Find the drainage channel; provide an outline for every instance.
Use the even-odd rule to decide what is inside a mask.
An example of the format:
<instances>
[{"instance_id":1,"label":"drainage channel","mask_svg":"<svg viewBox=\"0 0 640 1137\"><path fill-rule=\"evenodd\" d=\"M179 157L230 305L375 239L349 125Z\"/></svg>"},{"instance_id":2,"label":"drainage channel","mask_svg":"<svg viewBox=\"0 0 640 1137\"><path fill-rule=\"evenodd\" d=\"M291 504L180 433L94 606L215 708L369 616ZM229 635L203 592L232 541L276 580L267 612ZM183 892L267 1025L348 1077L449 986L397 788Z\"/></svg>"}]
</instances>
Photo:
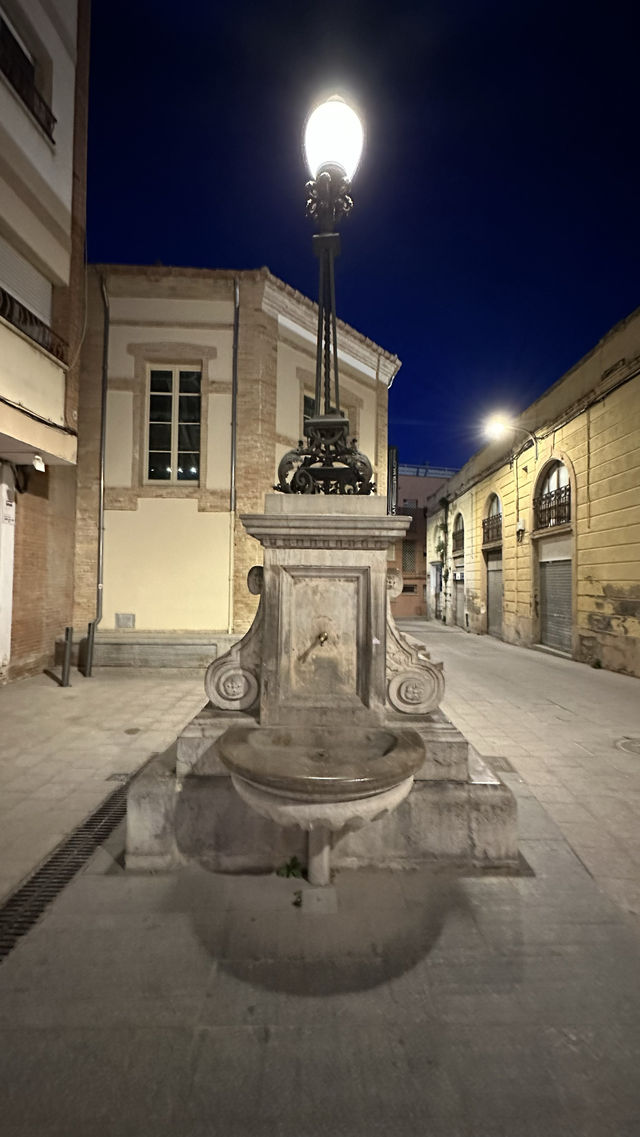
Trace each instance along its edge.
<instances>
[{"instance_id":1,"label":"drainage channel","mask_svg":"<svg viewBox=\"0 0 640 1137\"><path fill-rule=\"evenodd\" d=\"M132 777L127 777L127 783L119 786L104 801L51 855L16 892L11 895L0 911L0 962L7 957L19 939L33 927L48 906L86 863L89 858L113 831L126 814L127 793Z\"/></svg>"}]
</instances>

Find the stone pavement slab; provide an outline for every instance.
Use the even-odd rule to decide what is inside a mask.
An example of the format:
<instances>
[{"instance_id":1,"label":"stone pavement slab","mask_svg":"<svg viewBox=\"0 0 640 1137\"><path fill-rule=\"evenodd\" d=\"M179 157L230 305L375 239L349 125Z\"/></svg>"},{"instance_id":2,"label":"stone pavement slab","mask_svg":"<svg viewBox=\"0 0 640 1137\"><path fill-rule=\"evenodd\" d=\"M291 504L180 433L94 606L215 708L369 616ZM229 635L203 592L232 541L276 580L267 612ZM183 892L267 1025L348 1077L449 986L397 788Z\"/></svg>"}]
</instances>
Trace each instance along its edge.
<instances>
[{"instance_id":1,"label":"stone pavement slab","mask_svg":"<svg viewBox=\"0 0 640 1137\"><path fill-rule=\"evenodd\" d=\"M406 873L337 873L326 902L315 902L306 882L270 876L217 876L194 864L173 873L139 877L121 870L122 827L115 832L0 966L1 1137L143 1136L307 1137L637 1137L640 1133L640 950L638 844L640 774L633 754L619 748L619 739L640 736L637 681L440 626L411 625L447 667L446 712L500 772L518 797L522 859L521 874L460 876L434 867ZM172 739L203 702L200 676L109 672L65 692L34 679L0 690L0 749L7 825L0 834L23 872L110 790L105 771L128 772Z\"/></svg>"},{"instance_id":2,"label":"stone pavement slab","mask_svg":"<svg viewBox=\"0 0 640 1137\"><path fill-rule=\"evenodd\" d=\"M337 911L311 916L293 902L307 883L274 876L216 876L195 865L155 877L85 871L72 882L0 967L0 1050L6 1057L0 1089L2 1137L137 1134L314 1137L427 1134L435 1137L637 1137L640 1114L640 938L634 925L602 891L561 837L525 840L525 854L537 875L460 877L446 871L338 873L332 886Z\"/></svg>"},{"instance_id":3,"label":"stone pavement slab","mask_svg":"<svg viewBox=\"0 0 640 1137\"><path fill-rule=\"evenodd\" d=\"M73 670L71 687L61 688L45 674L0 687L0 900L10 894L31 871L117 787L113 775L134 773L153 755L173 745L179 731L205 703L202 672L97 668L90 680Z\"/></svg>"},{"instance_id":4,"label":"stone pavement slab","mask_svg":"<svg viewBox=\"0 0 640 1137\"><path fill-rule=\"evenodd\" d=\"M477 636L435 621L402 621L400 626L425 642L433 658L445 663L446 689L443 709L484 758L501 773L511 768L530 793L520 802L519 823L522 834L561 833L575 854L610 897L626 911L640 917L640 683L639 679L597 669L554 655L502 643L490 636ZM623 749L631 740L636 749Z\"/></svg>"}]
</instances>

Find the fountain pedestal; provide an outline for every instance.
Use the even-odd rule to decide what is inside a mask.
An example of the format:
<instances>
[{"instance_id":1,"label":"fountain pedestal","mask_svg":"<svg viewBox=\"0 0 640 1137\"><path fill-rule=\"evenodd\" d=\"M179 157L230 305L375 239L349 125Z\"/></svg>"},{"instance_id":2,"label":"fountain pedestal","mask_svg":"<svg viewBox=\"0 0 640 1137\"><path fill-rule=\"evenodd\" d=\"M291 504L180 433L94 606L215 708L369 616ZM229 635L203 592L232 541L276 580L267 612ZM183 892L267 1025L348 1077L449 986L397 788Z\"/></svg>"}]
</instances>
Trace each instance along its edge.
<instances>
[{"instance_id":1,"label":"fountain pedestal","mask_svg":"<svg viewBox=\"0 0 640 1137\"><path fill-rule=\"evenodd\" d=\"M243 524L264 548L264 567L250 570L249 587L261 595L257 616L245 637L207 670L204 686L210 702L180 736L175 773L151 765L129 794L127 867L164 868L193 857L219 870L274 868L294 854L307 863L314 883L328 882L329 866L369 864L403 867L436 858L466 865L514 865L517 860L515 801L509 789L470 752L467 742L438 709L445 689L441 664L432 662L423 644L399 633L389 612L387 550L407 529L409 518L386 515L384 499L370 496L269 494L263 514L243 516Z\"/></svg>"}]
</instances>

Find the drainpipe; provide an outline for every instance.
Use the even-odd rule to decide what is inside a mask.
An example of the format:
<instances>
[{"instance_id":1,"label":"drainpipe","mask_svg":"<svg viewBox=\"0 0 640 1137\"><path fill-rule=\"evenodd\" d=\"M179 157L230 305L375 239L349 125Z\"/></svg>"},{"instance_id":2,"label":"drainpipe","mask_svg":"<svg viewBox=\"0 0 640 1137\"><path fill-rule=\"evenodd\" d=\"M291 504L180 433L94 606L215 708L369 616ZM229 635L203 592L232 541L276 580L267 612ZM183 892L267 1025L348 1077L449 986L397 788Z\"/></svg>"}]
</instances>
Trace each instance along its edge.
<instances>
[{"instance_id":1,"label":"drainpipe","mask_svg":"<svg viewBox=\"0 0 640 1137\"><path fill-rule=\"evenodd\" d=\"M88 624L87 651L85 671L85 677L91 677L92 671L95 631L102 618L103 612L104 537L104 511L106 420L110 319L108 294L104 276L100 276L100 283L104 310L103 333L101 412L99 454L98 545L97 562L96 615Z\"/></svg>"},{"instance_id":2,"label":"drainpipe","mask_svg":"<svg viewBox=\"0 0 640 1137\"><path fill-rule=\"evenodd\" d=\"M239 285L237 276L234 280L234 308L233 331L232 364L231 442L230 470L229 517L229 562L228 567L229 577L228 600L228 635L233 633L234 575L234 551L236 500L236 460L237 438L237 401L238 379L238 343L239 321Z\"/></svg>"}]
</instances>

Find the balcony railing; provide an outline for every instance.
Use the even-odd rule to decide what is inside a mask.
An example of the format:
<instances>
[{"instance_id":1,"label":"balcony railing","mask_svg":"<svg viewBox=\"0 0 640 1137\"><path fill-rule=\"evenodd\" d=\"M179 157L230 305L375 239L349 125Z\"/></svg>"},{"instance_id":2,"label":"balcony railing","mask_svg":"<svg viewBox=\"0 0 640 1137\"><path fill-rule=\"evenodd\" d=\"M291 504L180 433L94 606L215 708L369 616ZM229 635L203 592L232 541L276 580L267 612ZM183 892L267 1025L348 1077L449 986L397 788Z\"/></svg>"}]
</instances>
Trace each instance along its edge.
<instances>
[{"instance_id":1,"label":"balcony railing","mask_svg":"<svg viewBox=\"0 0 640 1137\"><path fill-rule=\"evenodd\" d=\"M568 523L571 519L571 486L567 485L542 495L534 500L534 507L535 527L539 529Z\"/></svg>"},{"instance_id":2,"label":"balcony railing","mask_svg":"<svg viewBox=\"0 0 640 1137\"><path fill-rule=\"evenodd\" d=\"M501 540L502 536L502 513L491 515L483 519L482 525L483 529L483 544L489 544Z\"/></svg>"},{"instance_id":3,"label":"balcony railing","mask_svg":"<svg viewBox=\"0 0 640 1137\"><path fill-rule=\"evenodd\" d=\"M464 550L464 529L459 530L454 530L452 537L452 550L454 554Z\"/></svg>"},{"instance_id":4,"label":"balcony railing","mask_svg":"<svg viewBox=\"0 0 640 1137\"><path fill-rule=\"evenodd\" d=\"M0 316L63 363L67 363L67 345L52 329L9 293L0 286Z\"/></svg>"},{"instance_id":5,"label":"balcony railing","mask_svg":"<svg viewBox=\"0 0 640 1137\"><path fill-rule=\"evenodd\" d=\"M56 119L51 110L37 89L35 82L35 68L23 51L5 22L0 19L0 70L4 75L48 136L52 141Z\"/></svg>"}]
</instances>

